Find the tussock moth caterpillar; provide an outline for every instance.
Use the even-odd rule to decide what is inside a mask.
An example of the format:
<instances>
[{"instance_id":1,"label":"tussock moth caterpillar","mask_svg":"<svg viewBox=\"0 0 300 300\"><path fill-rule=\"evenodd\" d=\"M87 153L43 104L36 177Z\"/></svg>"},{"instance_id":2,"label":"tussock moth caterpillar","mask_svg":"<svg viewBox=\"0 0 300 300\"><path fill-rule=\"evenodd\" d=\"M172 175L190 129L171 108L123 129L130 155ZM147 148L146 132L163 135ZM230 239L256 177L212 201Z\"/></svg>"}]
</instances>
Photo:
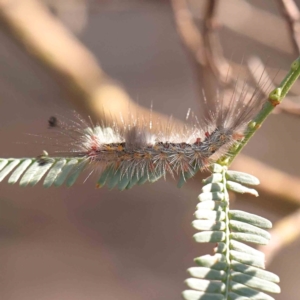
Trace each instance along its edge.
<instances>
[{"instance_id":1,"label":"tussock moth caterpillar","mask_svg":"<svg viewBox=\"0 0 300 300\"><path fill-rule=\"evenodd\" d=\"M207 116L199 119L193 114L188 114L189 122L180 127L174 125L171 120L166 124L156 120L154 125L151 115L147 118L133 114L126 121L120 116L121 121L109 118L99 121L97 125L89 124L77 115L77 119L65 123L63 118L52 116L48 121L49 130L57 132L63 140L57 139L57 146L68 146L65 152L60 151L59 156L54 157L43 154L35 159L19 159L18 162L11 160L0 161L0 182L11 172L12 173L8 181L14 183L20 179L20 185L34 185L45 175L44 186L48 187L52 185L58 186L65 183L72 186L83 169L91 169L90 174L97 171L101 174L96 187L107 185L110 188L117 187L121 190L128 189L137 184L142 184L148 181L153 182L169 174L174 177L179 175L181 184L188 178L192 177L197 171L206 169L224 155L229 155L228 150L234 144L239 143L250 128L249 123L261 108L266 97L261 86L252 89L245 83L240 84L238 79L235 87L230 97L220 96L214 101L212 108L207 109Z\"/></svg>"},{"instance_id":2,"label":"tussock moth caterpillar","mask_svg":"<svg viewBox=\"0 0 300 300\"><path fill-rule=\"evenodd\" d=\"M56 130L63 135L70 138L69 145L66 156L80 158L81 168L91 167L92 171L97 170L101 173L97 186L107 185L110 189L116 186L120 189L130 188L136 184L141 184L147 181L152 182L169 174L173 177L179 176L185 179L193 176L197 171L206 169L228 151L229 147L241 140L248 129L247 125L260 109L265 98L262 92L257 88L249 94L249 87L244 84L240 89L236 88L230 99L226 102L224 97L216 99L214 109L209 109L208 116L200 121L193 115L189 116L191 120L182 127L174 129L171 120L168 125L164 127L159 124L155 124L159 130L154 130L151 118L147 121L142 117L131 116L129 123L122 122L120 127L120 122L103 120L96 125L90 126L78 116L78 122L66 123L53 116L49 120L49 130Z\"/></svg>"}]
</instances>

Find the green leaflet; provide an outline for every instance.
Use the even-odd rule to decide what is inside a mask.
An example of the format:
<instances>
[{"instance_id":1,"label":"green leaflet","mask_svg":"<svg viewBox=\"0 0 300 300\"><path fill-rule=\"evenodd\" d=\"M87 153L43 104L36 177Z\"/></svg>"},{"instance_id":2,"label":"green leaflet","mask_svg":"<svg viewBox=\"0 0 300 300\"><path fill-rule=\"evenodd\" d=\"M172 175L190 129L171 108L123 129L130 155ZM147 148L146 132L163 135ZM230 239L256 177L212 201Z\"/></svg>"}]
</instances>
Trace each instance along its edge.
<instances>
[{"instance_id":1,"label":"green leaflet","mask_svg":"<svg viewBox=\"0 0 300 300\"><path fill-rule=\"evenodd\" d=\"M59 187L64 184L69 187L73 185L84 170L87 169L91 161L84 157L64 157L48 157L47 152L45 155L34 158L22 158L18 159L14 158L6 159L0 159L0 182L2 181L11 173L8 181L10 184L14 184L18 182L22 186L34 186L44 178L43 186L47 188L53 186ZM144 172L144 170L139 173L130 169L116 169L116 167L112 165L108 165L104 166L96 185L99 189L105 185L110 189L117 188L120 190L130 189L136 185L141 185L148 181L148 182L152 183L166 175L161 169L157 168L151 173ZM96 127L95 130L102 130ZM88 131L93 129L87 129Z\"/></svg>"},{"instance_id":2,"label":"green leaflet","mask_svg":"<svg viewBox=\"0 0 300 300\"><path fill-rule=\"evenodd\" d=\"M271 272L264 270L263 269L251 266L232 260L232 270L244 273L245 274L251 275L262 279L268 280L268 281L277 283L280 281L278 276Z\"/></svg>"},{"instance_id":3,"label":"green leaflet","mask_svg":"<svg viewBox=\"0 0 300 300\"><path fill-rule=\"evenodd\" d=\"M227 186L226 184L227 189L228 189L237 193L246 194L250 194L254 196L258 197L258 192L254 189L249 188L239 183L231 181L227 181Z\"/></svg>"},{"instance_id":4,"label":"green leaflet","mask_svg":"<svg viewBox=\"0 0 300 300\"><path fill-rule=\"evenodd\" d=\"M218 182L213 182L215 183L210 183L206 185L202 188L202 191L203 193L208 192L208 193L211 192L222 192L224 190L224 186L223 184Z\"/></svg>"},{"instance_id":5,"label":"green leaflet","mask_svg":"<svg viewBox=\"0 0 300 300\"><path fill-rule=\"evenodd\" d=\"M111 177L114 171L113 168L109 167L105 169L102 173L97 183L97 186L101 187L105 185L106 181Z\"/></svg>"},{"instance_id":6,"label":"green leaflet","mask_svg":"<svg viewBox=\"0 0 300 300\"><path fill-rule=\"evenodd\" d=\"M186 280L186 283L190 288L201 291L204 291L208 293L222 293L224 292L226 287L224 283L220 281L213 281L202 279L200 279L190 278Z\"/></svg>"},{"instance_id":7,"label":"green leaflet","mask_svg":"<svg viewBox=\"0 0 300 300\"><path fill-rule=\"evenodd\" d=\"M23 173L28 167L32 162L32 160L30 159L24 159L13 172L8 180L8 183L13 184L17 182Z\"/></svg>"},{"instance_id":8,"label":"green leaflet","mask_svg":"<svg viewBox=\"0 0 300 300\"><path fill-rule=\"evenodd\" d=\"M249 287L261 290L265 292L278 293L280 293L280 288L277 284L264 279L258 278L252 275L245 274L240 272L233 272L235 271L231 272L231 279L236 282L242 283Z\"/></svg>"},{"instance_id":9,"label":"green leaflet","mask_svg":"<svg viewBox=\"0 0 300 300\"><path fill-rule=\"evenodd\" d=\"M238 241L250 243L265 245L267 245L269 241L269 239L267 239L261 236L255 235L257 234L245 233L235 232L231 232L230 234L230 238Z\"/></svg>"},{"instance_id":10,"label":"green leaflet","mask_svg":"<svg viewBox=\"0 0 300 300\"><path fill-rule=\"evenodd\" d=\"M16 159L12 159L14 160L8 160L5 164L4 162L4 167L2 169L0 173L0 182L17 166L20 162L22 160Z\"/></svg>"},{"instance_id":11,"label":"green leaflet","mask_svg":"<svg viewBox=\"0 0 300 300\"><path fill-rule=\"evenodd\" d=\"M228 299L231 300L249 300L249 298L247 297L242 296L232 292L231 292L227 295L229 296Z\"/></svg>"},{"instance_id":12,"label":"green leaflet","mask_svg":"<svg viewBox=\"0 0 300 300\"><path fill-rule=\"evenodd\" d=\"M213 173L212 175L202 181L204 185L205 183L206 185L210 183L217 183L222 182L222 178L223 180L222 174L218 173Z\"/></svg>"},{"instance_id":13,"label":"green leaflet","mask_svg":"<svg viewBox=\"0 0 300 300\"><path fill-rule=\"evenodd\" d=\"M0 172L8 163L8 159L1 159L0 162Z\"/></svg>"},{"instance_id":14,"label":"green leaflet","mask_svg":"<svg viewBox=\"0 0 300 300\"><path fill-rule=\"evenodd\" d=\"M209 242L213 243L217 243L225 240L225 232L223 231L203 231L205 232L201 232L197 233L193 236L196 242L201 243L205 243Z\"/></svg>"},{"instance_id":15,"label":"green leaflet","mask_svg":"<svg viewBox=\"0 0 300 300\"><path fill-rule=\"evenodd\" d=\"M241 252L233 250L230 250L229 252L231 260L234 260L244 264L250 265L255 267L264 268L265 266L265 261L263 256L257 256L246 253Z\"/></svg>"},{"instance_id":16,"label":"green leaflet","mask_svg":"<svg viewBox=\"0 0 300 300\"><path fill-rule=\"evenodd\" d=\"M214 200L216 201L220 201L224 200L225 195L223 194L225 193L219 192L203 192L205 193L201 193L198 198L200 202L206 201L210 201Z\"/></svg>"},{"instance_id":17,"label":"green leaflet","mask_svg":"<svg viewBox=\"0 0 300 300\"><path fill-rule=\"evenodd\" d=\"M188 274L189 272L190 276L198 278L216 280L221 280L225 279L226 275L226 272L222 270L215 270L210 268L204 267L193 267L188 269Z\"/></svg>"},{"instance_id":18,"label":"green leaflet","mask_svg":"<svg viewBox=\"0 0 300 300\"><path fill-rule=\"evenodd\" d=\"M263 258L265 257L264 253L261 252L245 244L232 239L230 242L230 248L231 250L235 250L241 252L242 252L256 256L261 256Z\"/></svg>"},{"instance_id":19,"label":"green leaflet","mask_svg":"<svg viewBox=\"0 0 300 300\"><path fill-rule=\"evenodd\" d=\"M188 273L192 278L187 279L186 283L189 289L183 292L183 298L187 300L206 299L242 300L251 299L268 300L275 299L266 293L280 293L280 288L277 284L280 278L272 273L264 270L265 264L265 254L244 243L267 244L271 237L265 229L271 228L273 224L268 220L256 215L237 210L229 210L229 189L241 193L249 193L257 197L257 191L248 188L243 184L254 185L260 183L255 177L241 172L227 171L226 167L214 164L212 168L214 172L210 177L203 181L205 185L202 189L202 193L198 196L199 201L192 226L199 231L194 236L195 241L201 243L213 242L217 244L214 255L205 255L194 259L198 266L188 269Z\"/></svg>"},{"instance_id":20,"label":"green leaflet","mask_svg":"<svg viewBox=\"0 0 300 300\"><path fill-rule=\"evenodd\" d=\"M234 220L230 220L229 223L230 230L234 232L240 232L249 233L253 234L258 235L264 238L269 239L271 238L270 234L266 231L260 228L244 222Z\"/></svg>"},{"instance_id":21,"label":"green leaflet","mask_svg":"<svg viewBox=\"0 0 300 300\"><path fill-rule=\"evenodd\" d=\"M231 210L230 212L229 210L229 215L230 219L244 222L258 227L263 228L269 229L272 228L272 223L268 220L262 217L249 213L243 211L235 210Z\"/></svg>"},{"instance_id":22,"label":"green leaflet","mask_svg":"<svg viewBox=\"0 0 300 300\"><path fill-rule=\"evenodd\" d=\"M30 184L32 186L36 185L42 178L46 173L52 166L54 162L54 159L49 159L45 164L38 167L35 172L33 176L31 177L29 185Z\"/></svg>"},{"instance_id":23,"label":"green leaflet","mask_svg":"<svg viewBox=\"0 0 300 300\"><path fill-rule=\"evenodd\" d=\"M260 183L258 179L255 177L249 174L241 172L229 170L226 173L226 178L227 180L231 180L233 182L250 185L257 185Z\"/></svg>"},{"instance_id":24,"label":"green leaflet","mask_svg":"<svg viewBox=\"0 0 300 300\"><path fill-rule=\"evenodd\" d=\"M66 181L66 185L69 187L73 185L74 184L81 173L87 165L87 161L80 161L74 168L72 173L71 171L70 177L69 175Z\"/></svg>"},{"instance_id":25,"label":"green leaflet","mask_svg":"<svg viewBox=\"0 0 300 300\"><path fill-rule=\"evenodd\" d=\"M212 220L194 220L192 223L192 225L195 229L200 230L225 230L225 222L218 221Z\"/></svg>"},{"instance_id":26,"label":"green leaflet","mask_svg":"<svg viewBox=\"0 0 300 300\"><path fill-rule=\"evenodd\" d=\"M227 249L227 244L223 243L225 242L220 242L217 244L217 248L216 246L214 250L216 253L222 253L226 251Z\"/></svg>"},{"instance_id":27,"label":"green leaflet","mask_svg":"<svg viewBox=\"0 0 300 300\"><path fill-rule=\"evenodd\" d=\"M263 292L258 291L243 284L238 283L234 281L231 281L230 283L230 287L233 292L235 292L235 293L248 298L256 300L274 300L274 298Z\"/></svg>"},{"instance_id":28,"label":"green leaflet","mask_svg":"<svg viewBox=\"0 0 300 300\"><path fill-rule=\"evenodd\" d=\"M5 159L0 159L0 182L4 180L9 175L8 183L13 184L18 182L22 186L33 186L40 182L44 178L43 186L47 188L51 186L60 186L64 184L71 186L75 183L79 176L85 169L88 165L89 161L84 158L75 158L49 157L45 155L37 158ZM111 170L108 167L106 172ZM126 185L128 185L128 181Z\"/></svg>"},{"instance_id":29,"label":"green leaflet","mask_svg":"<svg viewBox=\"0 0 300 300\"><path fill-rule=\"evenodd\" d=\"M67 162L66 159L59 159L54 165L48 173L45 179L43 184L45 188L52 186L52 185L60 172L61 172L61 170Z\"/></svg>"},{"instance_id":30,"label":"green leaflet","mask_svg":"<svg viewBox=\"0 0 300 300\"><path fill-rule=\"evenodd\" d=\"M127 188L130 183L130 178L127 176L123 176L118 184L119 191L120 189L121 191L127 189ZM146 180L147 182L147 177ZM143 179L145 179L144 177ZM139 182L138 183L139 185Z\"/></svg>"},{"instance_id":31,"label":"green leaflet","mask_svg":"<svg viewBox=\"0 0 300 300\"><path fill-rule=\"evenodd\" d=\"M226 262L226 258L224 255L217 253L216 254L212 256L210 255L204 255L200 257L194 259L196 263L200 266L207 267L218 270L225 270L227 265Z\"/></svg>"},{"instance_id":32,"label":"green leaflet","mask_svg":"<svg viewBox=\"0 0 300 300\"><path fill-rule=\"evenodd\" d=\"M225 299L223 295L221 294L214 294L206 292L202 292L193 290L185 290L182 294L182 295L184 299L195 300L223 300Z\"/></svg>"},{"instance_id":33,"label":"green leaflet","mask_svg":"<svg viewBox=\"0 0 300 300\"><path fill-rule=\"evenodd\" d=\"M226 203L224 202L218 202L211 200L210 201L206 201L198 203L196 209L199 210L212 210L217 211L222 210L226 207Z\"/></svg>"},{"instance_id":34,"label":"green leaflet","mask_svg":"<svg viewBox=\"0 0 300 300\"><path fill-rule=\"evenodd\" d=\"M76 159L71 159L71 160L67 162L65 166L61 169L61 171L57 176L54 181L54 185L58 187L59 186L60 186L64 183L72 169L78 164L78 160Z\"/></svg>"},{"instance_id":35,"label":"green leaflet","mask_svg":"<svg viewBox=\"0 0 300 300\"><path fill-rule=\"evenodd\" d=\"M203 219L216 221L223 220L225 219L226 215L224 211L216 211L206 210L208 211L201 210L197 210L194 215L196 219Z\"/></svg>"}]
</instances>

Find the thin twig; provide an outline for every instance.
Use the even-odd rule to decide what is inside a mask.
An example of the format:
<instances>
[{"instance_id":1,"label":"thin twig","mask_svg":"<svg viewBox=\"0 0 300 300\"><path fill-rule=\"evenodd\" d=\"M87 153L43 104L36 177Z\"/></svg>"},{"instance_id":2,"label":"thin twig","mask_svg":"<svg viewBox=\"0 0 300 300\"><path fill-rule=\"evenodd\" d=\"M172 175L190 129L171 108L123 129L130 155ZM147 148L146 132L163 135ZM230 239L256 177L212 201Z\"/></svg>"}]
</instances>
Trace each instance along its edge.
<instances>
[{"instance_id":1,"label":"thin twig","mask_svg":"<svg viewBox=\"0 0 300 300\"><path fill-rule=\"evenodd\" d=\"M226 84L226 85L230 83L232 71L230 65L225 58L223 54L222 46L220 42L219 37L217 30L219 26L216 15L217 9L218 0L209 0L207 3L207 8L206 13L204 17L204 31L203 29L204 42L207 60L219 83Z\"/></svg>"},{"instance_id":2,"label":"thin twig","mask_svg":"<svg viewBox=\"0 0 300 300\"><path fill-rule=\"evenodd\" d=\"M294 47L298 54L300 54L300 12L297 6L293 0L278 0L279 4L283 14L286 18L289 26L290 32L294 46Z\"/></svg>"},{"instance_id":3,"label":"thin twig","mask_svg":"<svg viewBox=\"0 0 300 300\"><path fill-rule=\"evenodd\" d=\"M225 58L224 59L222 48L217 31L218 25L216 14L217 8L217 0L211 0L207 1L207 6L203 21L203 35L197 26L189 9L187 0L171 0L177 29L182 42L185 47L188 51L194 65L198 69L209 66L219 83L226 84L230 81L231 76L231 68Z\"/></svg>"},{"instance_id":4,"label":"thin twig","mask_svg":"<svg viewBox=\"0 0 300 300\"><path fill-rule=\"evenodd\" d=\"M207 62L204 46L204 43L202 35L198 28L194 22L188 6L187 0L171 0L171 3L173 10L175 21L178 33L184 46L188 50L191 57L197 65L205 66Z\"/></svg>"},{"instance_id":5,"label":"thin twig","mask_svg":"<svg viewBox=\"0 0 300 300\"><path fill-rule=\"evenodd\" d=\"M192 67L194 68L196 77L196 81L199 86L199 92L200 96L205 88L205 96L209 99L214 99L216 95L216 91L215 76L207 60L207 52L205 48L203 35L202 34L195 22L188 5L188 0L171 0L175 23L178 34L191 62Z\"/></svg>"},{"instance_id":6,"label":"thin twig","mask_svg":"<svg viewBox=\"0 0 300 300\"><path fill-rule=\"evenodd\" d=\"M250 139L260 127L269 114L273 111L276 106L280 104L290 90L292 86L297 80L300 75L300 57L298 57L292 64L291 68L287 75L282 81L279 86L270 93L267 101L259 112L248 125L248 131L245 135L243 140L238 147L234 146L229 151L231 155L230 159L226 163L228 166L240 152Z\"/></svg>"},{"instance_id":7,"label":"thin twig","mask_svg":"<svg viewBox=\"0 0 300 300\"><path fill-rule=\"evenodd\" d=\"M268 97L268 91L263 87L269 87L267 88L273 90L276 88L266 70L266 68L262 61L257 57L253 57L248 60L247 64L249 71L258 88ZM300 102L298 105L300 98L296 96L290 96L285 98L285 101L281 105L276 107L273 113L279 113L281 112L298 117L300 116ZM261 80L261 74L264 74L263 83Z\"/></svg>"}]
</instances>

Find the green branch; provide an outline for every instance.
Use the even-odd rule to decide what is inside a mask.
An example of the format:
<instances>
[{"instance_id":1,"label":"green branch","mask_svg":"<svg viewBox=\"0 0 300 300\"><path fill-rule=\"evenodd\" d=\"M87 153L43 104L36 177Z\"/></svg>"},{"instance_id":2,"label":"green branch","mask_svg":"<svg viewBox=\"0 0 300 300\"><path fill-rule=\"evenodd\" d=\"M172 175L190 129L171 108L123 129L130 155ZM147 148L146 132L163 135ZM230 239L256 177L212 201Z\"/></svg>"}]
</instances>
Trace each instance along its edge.
<instances>
[{"instance_id":1,"label":"green branch","mask_svg":"<svg viewBox=\"0 0 300 300\"><path fill-rule=\"evenodd\" d=\"M242 142L237 145L234 145L229 151L230 157L224 160L221 159L221 164L230 165L239 152L240 152L254 134L261 126L264 121L267 117L273 110L276 106L280 104L298 78L300 74L300 56L292 64L290 70L279 86L270 93L267 101L259 112L248 125L248 130Z\"/></svg>"}]
</instances>

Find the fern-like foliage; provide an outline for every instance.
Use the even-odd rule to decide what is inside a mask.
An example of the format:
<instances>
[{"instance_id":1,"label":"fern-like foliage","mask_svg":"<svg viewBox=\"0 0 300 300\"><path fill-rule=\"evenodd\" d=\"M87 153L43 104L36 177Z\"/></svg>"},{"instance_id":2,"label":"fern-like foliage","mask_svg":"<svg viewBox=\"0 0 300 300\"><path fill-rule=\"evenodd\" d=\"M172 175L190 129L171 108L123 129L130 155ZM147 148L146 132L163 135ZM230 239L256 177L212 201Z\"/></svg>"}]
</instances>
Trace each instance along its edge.
<instances>
[{"instance_id":1,"label":"fern-like foliage","mask_svg":"<svg viewBox=\"0 0 300 300\"><path fill-rule=\"evenodd\" d=\"M249 299L270 300L274 298L264 292L279 293L281 288L276 284L280 281L278 276L265 270L264 254L244 243L251 243L264 245L268 243L270 235L265 229L271 228L272 224L266 219L256 215L237 210L229 210L229 198L228 189L240 193L249 193L258 197L257 191L244 186L244 184L253 185L259 184L258 179L251 175L245 173L230 171L225 167L217 164L212 166L213 174L204 181L205 185L199 197L200 202L195 213L196 220L192 224L194 228L200 231L193 236L197 243L217 243L214 255L206 255L196 258L195 262L200 266L187 269L191 277L185 281L190 290L183 291L183 298L187 300L244 300Z\"/></svg>"},{"instance_id":2,"label":"fern-like foliage","mask_svg":"<svg viewBox=\"0 0 300 300\"><path fill-rule=\"evenodd\" d=\"M212 167L213 174L204 181L205 185L199 197L200 202L195 213L196 219L193 223L193 227L200 231L194 235L196 242L203 243L211 242L217 244L214 255L206 255L196 258L195 262L200 266L190 268L188 271L191 277L185 281L189 288L183 292L184 299L189 300L230 300L243 300L247 299L266 300L274 299L264 292L279 293L280 289L278 285L279 277L272 273L264 270L264 254L244 243L267 244L271 236L265 229L271 228L272 224L266 219L256 215L236 210L229 210L229 198L228 189L240 193L248 193L259 196L255 189L249 188L243 185L255 185L259 183L258 179L248 174L227 170L227 168L215 163ZM71 187L88 164L86 158L56 158L50 157L46 155L36 158L10 159L0 159L0 182L7 177L10 184L18 183L22 186L33 186L44 178L43 183L44 187L67 185ZM158 173L150 177L146 175L141 177L129 176L121 176L112 167L107 167L101 174L98 182L98 186L106 185L110 188L117 187L121 190L130 188L137 184L141 184L147 181L155 181L163 175ZM180 185L184 179L181 178Z\"/></svg>"},{"instance_id":3,"label":"fern-like foliage","mask_svg":"<svg viewBox=\"0 0 300 300\"><path fill-rule=\"evenodd\" d=\"M70 187L74 184L83 170L88 169L90 161L85 158L81 157L68 158L60 157L48 157L46 154L37 158L20 158L0 159L0 182L8 177L8 183L13 184L18 182L22 186L34 186L44 178L43 185L44 187L59 186L65 184ZM165 175L157 172L153 174L146 174L138 176L137 174L122 174L120 170L117 170L109 165L101 173L97 183L97 187L101 187L105 185L111 189L116 187L120 190L129 189L136 185L141 185L147 181L154 182Z\"/></svg>"},{"instance_id":4,"label":"fern-like foliage","mask_svg":"<svg viewBox=\"0 0 300 300\"><path fill-rule=\"evenodd\" d=\"M45 156L37 158L4 159L0 159L0 182L10 175L8 179L8 183L13 184L17 183L19 181L20 186L34 186L46 175L43 183L44 187L56 186L60 186L65 182L68 186L72 186L86 165L86 161L82 158L73 158L69 159L65 158L51 158L45 155Z\"/></svg>"}]
</instances>

